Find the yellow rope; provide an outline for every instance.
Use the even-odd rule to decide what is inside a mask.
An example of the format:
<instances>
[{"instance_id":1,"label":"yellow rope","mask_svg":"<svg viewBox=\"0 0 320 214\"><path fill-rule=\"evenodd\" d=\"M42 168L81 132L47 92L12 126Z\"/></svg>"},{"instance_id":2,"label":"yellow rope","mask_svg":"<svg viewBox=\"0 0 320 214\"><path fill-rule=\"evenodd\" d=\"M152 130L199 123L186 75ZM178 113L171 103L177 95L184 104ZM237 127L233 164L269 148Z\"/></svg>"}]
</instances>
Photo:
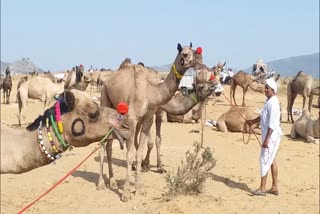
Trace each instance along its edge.
<instances>
[{"instance_id":1,"label":"yellow rope","mask_svg":"<svg viewBox=\"0 0 320 214\"><path fill-rule=\"evenodd\" d=\"M173 64L172 68L174 73L179 80L180 78L181 80L182 76L176 69L175 64Z\"/></svg>"}]
</instances>

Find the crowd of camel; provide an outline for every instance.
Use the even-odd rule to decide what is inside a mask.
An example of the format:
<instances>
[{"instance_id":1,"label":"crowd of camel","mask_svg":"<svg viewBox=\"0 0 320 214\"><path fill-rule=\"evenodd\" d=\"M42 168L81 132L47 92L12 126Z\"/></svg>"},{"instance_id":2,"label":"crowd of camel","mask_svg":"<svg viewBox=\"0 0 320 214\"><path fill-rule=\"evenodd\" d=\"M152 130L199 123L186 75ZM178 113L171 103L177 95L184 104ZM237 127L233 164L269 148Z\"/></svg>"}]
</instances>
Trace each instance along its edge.
<instances>
[{"instance_id":1,"label":"crowd of camel","mask_svg":"<svg viewBox=\"0 0 320 214\"><path fill-rule=\"evenodd\" d=\"M109 177L108 182L111 188L117 187L112 168L112 144L114 139L119 140L121 149L126 144L126 160L127 171L121 200L127 201L131 198L130 185L130 177L135 174L135 194L143 193L142 187L141 172L149 169L151 151L156 144L157 156L157 170L161 173L166 172L161 162L161 127L163 111L167 113L169 121L175 121L174 117L182 118L182 122L196 122L201 119L203 108L209 98L215 99L213 92L219 80L219 73L225 64L220 63L210 69L203 64L201 49L193 50L191 42L189 46L177 45L177 55L168 74L164 81L158 73L140 63L134 64L127 57L115 72L84 72L83 69L77 67L66 73L64 81L60 82L50 74L22 77L17 88L17 97L19 116L19 124L25 124L25 115L27 111L27 99L39 99L44 102L44 113L32 123L25 128L13 128L1 122L1 173L22 173L48 164L66 149L61 142L69 142L69 147L82 147L98 141L110 130L114 131L107 139L99 153L100 157L100 175L97 185L97 189L104 189L106 182L103 177L103 170L104 156L106 155L108 162ZM292 123L291 133L292 138L300 137L305 138L307 142L319 143L319 114L317 119L310 115L312 100L315 95L319 95L319 87L315 83L312 77L304 72L300 72L287 83L287 101L288 122ZM240 70L230 81L230 95L231 107L217 120L216 129L223 132L251 132L244 120L255 118L258 114L254 111L246 107L245 96L248 88L260 93L264 93L264 84L258 81L257 78ZM190 68L194 68L198 71L195 80L193 89L185 96L178 93L179 84L183 75ZM55 111L55 105L50 107L50 102L54 96L61 107L61 119L64 129L62 136L54 130L55 122L48 123ZM292 111L293 103L298 94L303 96L303 115L297 120L293 122ZM101 91L100 106L85 91L88 85L95 82L97 90ZM120 116L116 110L119 103L125 101L129 107L128 114ZM236 104L235 93L237 86L243 89L242 107ZM7 76L1 83L1 88L6 92L11 75L9 71ZM150 132L153 122L155 122L156 132L155 141ZM40 143L45 149L40 149L36 142ZM147 148L147 156L143 157L145 148ZM7 96L2 102L9 103ZM244 116L239 118L239 112ZM11 94L4 93L4 97ZM305 107L308 99L308 108ZM258 125L252 128L259 129ZM49 152L51 159L47 158ZM215 78L209 78L213 74ZM120 122L115 124L115 120Z\"/></svg>"}]
</instances>

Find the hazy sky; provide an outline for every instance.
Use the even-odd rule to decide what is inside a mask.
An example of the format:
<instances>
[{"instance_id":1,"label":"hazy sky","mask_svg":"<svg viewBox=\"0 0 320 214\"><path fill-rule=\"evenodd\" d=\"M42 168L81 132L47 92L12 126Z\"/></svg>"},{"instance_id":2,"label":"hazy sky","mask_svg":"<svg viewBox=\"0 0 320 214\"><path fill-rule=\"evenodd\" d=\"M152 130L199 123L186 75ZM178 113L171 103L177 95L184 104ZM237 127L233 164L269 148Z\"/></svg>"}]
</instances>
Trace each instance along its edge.
<instances>
[{"instance_id":1,"label":"hazy sky","mask_svg":"<svg viewBox=\"0 0 320 214\"><path fill-rule=\"evenodd\" d=\"M265 62L288 57L315 53L319 51L319 0L219 0L161 0L157 1L145 0L110 1L106 0L55 0L51 1L29 0L1 0L1 60L5 62L13 62L24 57L29 57L35 65L46 70L56 71L70 68L76 65L83 64L87 69L92 65L96 68L117 68L125 57L130 57L134 63L141 61L148 66L162 65L172 63L177 53L176 44L187 45L192 42L194 47L201 46L203 50L205 64L211 67L221 61L227 61L226 67L232 67L243 69L248 67L255 63L258 58L262 58Z\"/></svg>"}]
</instances>

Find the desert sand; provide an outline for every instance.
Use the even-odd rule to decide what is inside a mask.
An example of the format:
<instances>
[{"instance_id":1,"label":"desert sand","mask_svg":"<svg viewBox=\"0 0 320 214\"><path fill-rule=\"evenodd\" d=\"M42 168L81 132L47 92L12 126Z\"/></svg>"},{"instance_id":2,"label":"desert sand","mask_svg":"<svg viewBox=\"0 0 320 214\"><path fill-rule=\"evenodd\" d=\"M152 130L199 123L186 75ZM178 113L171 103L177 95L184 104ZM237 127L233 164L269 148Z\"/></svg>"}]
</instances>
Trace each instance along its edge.
<instances>
[{"instance_id":1,"label":"desert sand","mask_svg":"<svg viewBox=\"0 0 320 214\"><path fill-rule=\"evenodd\" d=\"M282 104L282 121L281 125L284 134L276 158L279 171L279 196L269 195L264 197L251 195L249 191L259 187L260 183L259 162L258 158L260 153L259 143L252 134L249 144L245 145L242 138L242 133L224 133L217 131L215 127L204 126L204 146L214 150L214 158L218 161L213 171L214 177L207 180L203 193L195 196L180 195L170 201L163 201L163 195L167 190L165 179L165 174L156 174L156 149L152 150L151 165L151 171L143 173L143 179L145 196L134 196L129 202L122 202L120 198L126 171L125 150L120 150L118 142L113 144L113 157L114 173L119 187L116 191L109 188L98 191L96 185L99 173L99 160L97 151L70 176L63 182L28 209L25 213L107 213L111 214L126 213L176 213L180 214L185 213L286 213L319 213L319 145L306 143L303 139L293 140L289 136L291 125L287 123L286 108L286 86L282 85L279 90L278 97ZM56 163L39 168L23 174L1 174L1 214L16 213L43 194L92 152L99 143L94 143L87 147L81 148L75 148L71 151L66 151ZM185 152L191 149L194 142L201 141L202 124L181 124L164 122L162 126L162 159L165 169L170 172L176 170L180 163L185 157ZM17 125L18 106L15 102L17 80L14 80L11 98L11 104L7 105L1 103L1 120L8 124ZM215 102L209 101L205 109L205 120L216 119L230 107L228 100L222 94ZM249 90L246 97L247 106L254 109L261 109L265 100L265 96ZM43 110L43 103L38 101L29 101L27 108L28 113L27 121L32 122ZM302 106L302 99L299 95L293 107L300 110ZM242 90L238 88L236 92L237 103L241 104ZM317 97L313 101L312 114L317 115L319 110L316 106ZM97 91L90 91L90 85L86 91L92 96L101 96ZM229 97L229 86L224 86L226 96ZM269 173L268 182L268 189L271 185L271 173ZM191 130L200 130L199 134ZM107 173L107 164L105 164L105 173Z\"/></svg>"}]
</instances>

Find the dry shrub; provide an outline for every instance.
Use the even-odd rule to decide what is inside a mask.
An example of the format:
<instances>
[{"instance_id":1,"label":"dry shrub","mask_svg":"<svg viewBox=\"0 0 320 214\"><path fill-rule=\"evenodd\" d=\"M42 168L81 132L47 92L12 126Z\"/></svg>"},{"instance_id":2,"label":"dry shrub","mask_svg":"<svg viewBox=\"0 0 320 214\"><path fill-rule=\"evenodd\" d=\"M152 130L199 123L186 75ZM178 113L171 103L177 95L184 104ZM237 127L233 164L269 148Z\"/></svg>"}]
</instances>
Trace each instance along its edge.
<instances>
[{"instance_id":1,"label":"dry shrub","mask_svg":"<svg viewBox=\"0 0 320 214\"><path fill-rule=\"evenodd\" d=\"M181 163L181 167L180 165L175 173L168 173L165 178L167 185L168 191L165 195L165 199L168 200L177 195L182 194L194 195L202 192L206 179L210 177L213 177L213 173L210 172L211 168L212 170L216 164L216 161L213 156L213 151L209 148L202 149L200 143L195 142L193 145L194 149L194 152L186 151L186 164L182 159ZM199 155L201 151L201 156Z\"/></svg>"}]
</instances>

